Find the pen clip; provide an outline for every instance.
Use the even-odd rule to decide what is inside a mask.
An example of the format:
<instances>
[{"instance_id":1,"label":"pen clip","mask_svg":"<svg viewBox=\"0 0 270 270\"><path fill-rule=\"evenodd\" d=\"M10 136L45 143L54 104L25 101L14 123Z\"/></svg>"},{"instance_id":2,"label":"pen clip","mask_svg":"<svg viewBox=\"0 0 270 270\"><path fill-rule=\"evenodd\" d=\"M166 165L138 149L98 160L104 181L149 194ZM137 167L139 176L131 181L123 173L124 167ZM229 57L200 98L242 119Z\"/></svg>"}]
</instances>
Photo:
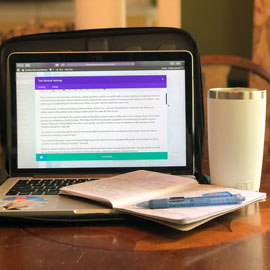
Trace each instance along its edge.
<instances>
[{"instance_id":1,"label":"pen clip","mask_svg":"<svg viewBox=\"0 0 270 270\"><path fill-rule=\"evenodd\" d=\"M231 193L227 191L222 191L224 192L218 192L208 193L202 194L202 197L230 197L234 195L232 194Z\"/></svg>"}]
</instances>

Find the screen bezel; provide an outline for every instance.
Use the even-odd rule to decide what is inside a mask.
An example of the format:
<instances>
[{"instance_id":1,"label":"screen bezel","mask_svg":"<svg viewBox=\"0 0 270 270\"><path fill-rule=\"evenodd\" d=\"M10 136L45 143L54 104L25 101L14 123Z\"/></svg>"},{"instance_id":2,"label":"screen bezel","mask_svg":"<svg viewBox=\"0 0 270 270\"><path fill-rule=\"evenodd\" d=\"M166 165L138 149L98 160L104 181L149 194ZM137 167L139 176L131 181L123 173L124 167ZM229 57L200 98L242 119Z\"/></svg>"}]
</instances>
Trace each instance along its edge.
<instances>
[{"instance_id":1,"label":"screen bezel","mask_svg":"<svg viewBox=\"0 0 270 270\"><path fill-rule=\"evenodd\" d=\"M122 173L138 169L143 169L164 172L169 172L178 174L193 175L194 173L194 100L193 77L193 59L192 54L188 51L143 51L129 52L61 52L31 53L13 53L8 57L9 75L9 84L10 90L7 96L8 111L7 116L9 125L8 130L8 150L10 166L10 176L29 176L37 174L95 174ZM17 121L16 98L16 63L47 62L82 62L139 61L169 61L168 60L175 61L180 60L185 60L186 108L186 146L187 152L186 154L187 166L145 167L89 168L18 168L17 157Z\"/></svg>"}]
</instances>

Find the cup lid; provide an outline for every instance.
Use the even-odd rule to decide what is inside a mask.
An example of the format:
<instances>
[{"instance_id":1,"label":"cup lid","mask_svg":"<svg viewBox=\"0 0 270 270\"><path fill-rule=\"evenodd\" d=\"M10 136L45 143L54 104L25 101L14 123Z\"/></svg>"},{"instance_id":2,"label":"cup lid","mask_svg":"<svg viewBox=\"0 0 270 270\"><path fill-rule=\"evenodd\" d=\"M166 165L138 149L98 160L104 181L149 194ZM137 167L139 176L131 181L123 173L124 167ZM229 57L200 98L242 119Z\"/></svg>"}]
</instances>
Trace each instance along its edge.
<instances>
[{"instance_id":1,"label":"cup lid","mask_svg":"<svg viewBox=\"0 0 270 270\"><path fill-rule=\"evenodd\" d=\"M266 97L266 90L262 90L250 88L213 88L208 90L208 98L215 99L220 99L239 100L246 100L261 99L265 99Z\"/></svg>"}]
</instances>

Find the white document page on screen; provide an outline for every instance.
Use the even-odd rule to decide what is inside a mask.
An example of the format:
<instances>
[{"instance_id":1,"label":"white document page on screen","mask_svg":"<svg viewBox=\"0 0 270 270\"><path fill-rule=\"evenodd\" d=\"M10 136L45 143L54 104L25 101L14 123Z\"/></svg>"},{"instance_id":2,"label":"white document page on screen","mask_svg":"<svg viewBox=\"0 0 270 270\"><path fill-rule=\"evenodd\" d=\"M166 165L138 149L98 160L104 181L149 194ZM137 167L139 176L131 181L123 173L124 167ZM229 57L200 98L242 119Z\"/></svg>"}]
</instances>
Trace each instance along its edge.
<instances>
[{"instance_id":1,"label":"white document page on screen","mask_svg":"<svg viewBox=\"0 0 270 270\"><path fill-rule=\"evenodd\" d=\"M20 74L21 79L25 81L25 86L18 84L21 90L18 96L19 109L18 118L18 127L22 143L18 143L19 167L38 167L42 168L55 167L103 167L106 160L106 167L122 166L126 167L151 166L177 166L186 164L185 87L184 70L165 71L161 70L147 71L109 71L90 72L86 71L74 72L30 72ZM100 78L111 77L118 77L133 77L132 83L137 80L136 76L149 76L148 80L152 81L151 76L157 76L166 80L166 86L158 83L152 87L145 88L139 85L135 88L124 84L119 87L92 87L88 87L84 83L84 79L91 76ZM65 79L80 80L84 77L80 84L65 83ZM25 125L25 119L30 119L31 132L26 132ZM34 109L26 104L30 100L35 102ZM52 83L49 88L44 86L48 81L48 76ZM23 153L27 153L31 158L24 158ZM37 84L40 88L36 90ZM28 137L28 142L24 141Z\"/></svg>"},{"instance_id":2,"label":"white document page on screen","mask_svg":"<svg viewBox=\"0 0 270 270\"><path fill-rule=\"evenodd\" d=\"M104 82L101 89L97 81L97 89L93 83L77 84L77 89L67 89L65 82L66 77L53 77L49 80L56 80L55 86L60 89L48 89L36 91L36 110L38 111L36 121L36 148L38 160L52 158L57 160L58 156L62 160L67 161L76 159L85 160L93 160L98 164L99 160L119 160L142 159L167 155L167 109L166 100L167 90L161 82L161 87L141 88L133 88L134 82L139 80L141 76L132 74L124 84L119 81L119 88L106 84L106 78L112 79L110 75L103 71L103 76L85 76L81 77L77 75L74 79L84 80L93 78L100 79ZM121 81L123 72L118 76L114 73L113 79ZM153 76L146 76L143 80L151 80ZM45 79L41 76L39 80L41 86ZM100 166L104 166L103 162L99 162ZM167 80L165 75L162 79ZM132 87L128 88L131 83Z\"/></svg>"}]
</instances>

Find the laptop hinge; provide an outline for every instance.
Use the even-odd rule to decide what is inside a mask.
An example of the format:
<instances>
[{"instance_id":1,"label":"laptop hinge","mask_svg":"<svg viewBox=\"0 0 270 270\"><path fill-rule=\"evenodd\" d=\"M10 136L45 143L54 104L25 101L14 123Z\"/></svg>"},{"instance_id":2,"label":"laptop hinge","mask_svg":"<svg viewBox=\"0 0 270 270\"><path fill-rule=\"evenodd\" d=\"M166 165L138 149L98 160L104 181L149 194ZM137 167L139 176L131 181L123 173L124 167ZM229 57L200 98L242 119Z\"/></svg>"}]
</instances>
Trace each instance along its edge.
<instances>
[{"instance_id":1,"label":"laptop hinge","mask_svg":"<svg viewBox=\"0 0 270 270\"><path fill-rule=\"evenodd\" d=\"M1 156L1 166L0 181L0 185L2 185L8 177L9 176L6 169L6 157L4 149L2 147Z\"/></svg>"}]
</instances>

